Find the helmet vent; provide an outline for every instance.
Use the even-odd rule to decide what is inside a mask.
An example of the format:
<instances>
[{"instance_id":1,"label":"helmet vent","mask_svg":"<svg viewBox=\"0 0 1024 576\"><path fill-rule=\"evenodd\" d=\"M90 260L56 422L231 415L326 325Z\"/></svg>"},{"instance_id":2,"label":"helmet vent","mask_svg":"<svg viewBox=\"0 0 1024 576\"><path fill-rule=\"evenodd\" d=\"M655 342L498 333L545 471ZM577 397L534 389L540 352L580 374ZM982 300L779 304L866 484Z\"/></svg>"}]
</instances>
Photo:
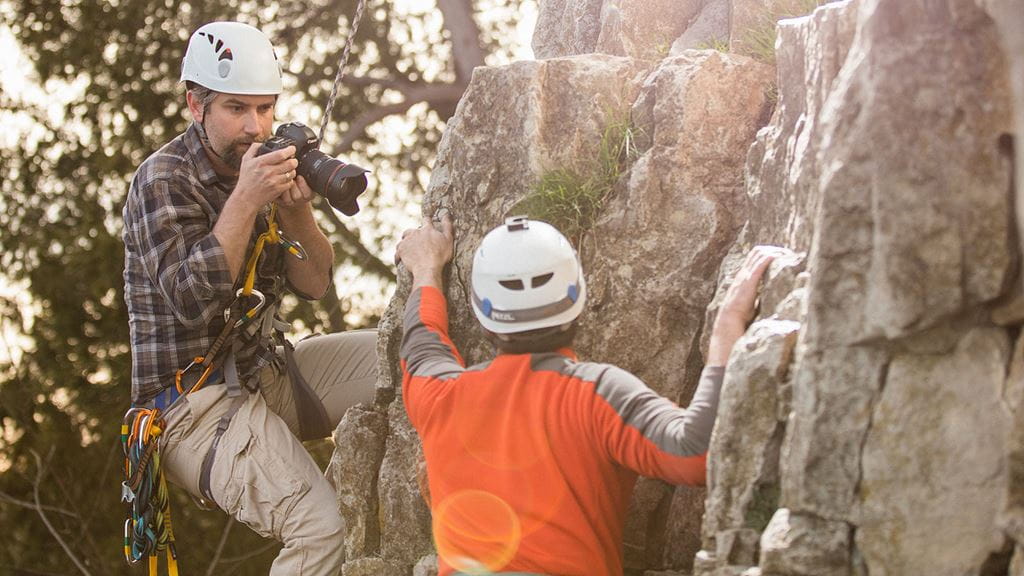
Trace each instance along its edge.
<instances>
[{"instance_id":1,"label":"helmet vent","mask_svg":"<svg viewBox=\"0 0 1024 576\"><path fill-rule=\"evenodd\" d=\"M216 38L211 34L203 32L198 33L207 39L210 44L214 47L214 51L218 53L218 61L225 60L232 60L233 58L230 48L225 48L222 40Z\"/></svg>"},{"instance_id":2,"label":"helmet vent","mask_svg":"<svg viewBox=\"0 0 1024 576\"><path fill-rule=\"evenodd\" d=\"M524 285L522 281L523 280L515 279L513 280L500 280L499 284L507 289L511 290L515 290L519 291L524 290Z\"/></svg>"},{"instance_id":3,"label":"helmet vent","mask_svg":"<svg viewBox=\"0 0 1024 576\"><path fill-rule=\"evenodd\" d=\"M531 281L531 287L536 288L544 285L553 278L554 272L545 274L533 277Z\"/></svg>"}]
</instances>

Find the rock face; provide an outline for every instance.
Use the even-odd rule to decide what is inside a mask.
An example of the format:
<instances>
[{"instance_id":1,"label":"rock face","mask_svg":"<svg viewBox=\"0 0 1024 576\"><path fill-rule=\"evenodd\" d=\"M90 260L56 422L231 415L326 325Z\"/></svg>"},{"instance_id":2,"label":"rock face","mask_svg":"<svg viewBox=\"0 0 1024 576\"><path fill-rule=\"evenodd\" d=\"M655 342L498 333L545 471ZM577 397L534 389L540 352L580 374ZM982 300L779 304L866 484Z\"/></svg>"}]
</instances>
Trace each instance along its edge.
<instances>
[{"instance_id":1,"label":"rock face","mask_svg":"<svg viewBox=\"0 0 1024 576\"><path fill-rule=\"evenodd\" d=\"M726 47L732 52L770 60L777 20L806 14L817 5L838 0L546 0L541 3L532 45L536 58L544 59L592 53L615 55L647 60L659 60L669 55L680 55L684 50ZM1010 11L1013 0L1005 0L1005 9ZM1000 0L986 0L997 5Z\"/></svg>"},{"instance_id":2,"label":"rock face","mask_svg":"<svg viewBox=\"0 0 1024 576\"><path fill-rule=\"evenodd\" d=\"M1001 398L1009 356L1009 340L1004 330L993 328L976 328L965 334L951 353L943 355L897 355L890 361L885 387L874 409L872 424L863 444L860 498L856 543L871 571L886 574L972 573L1003 546L1004 536L992 520L1003 510L1004 498L993 479L1005 478L1006 435L1010 418ZM957 510L955 523L947 521L952 510Z\"/></svg>"},{"instance_id":3,"label":"rock face","mask_svg":"<svg viewBox=\"0 0 1024 576\"><path fill-rule=\"evenodd\" d=\"M457 245L447 284L452 338L470 364L491 357L469 307L469 274L473 251L484 233L513 213L534 206L528 199L550 173L607 179L595 219L573 230L591 289L576 348L581 357L619 364L671 399L686 404L702 366L711 323L744 254L753 244L786 244L797 255L773 263L761 292L759 314L731 357L709 459L708 491L642 480L635 491L625 533L627 575L814 576L1024 574L1024 350L1019 214L1024 118L1024 1L1007 0L849 0L824 4L811 15L780 22L774 61L688 48L714 46L750 50L748 31L783 11L810 5L796 0L545 0L533 44L539 60L477 70L442 140L423 211L449 210L455 216ZM404 273L380 327L381 378L376 405L352 411L339 428L333 473L348 526L346 574L429 573L435 563L420 447L401 405L397 352L409 279Z\"/></svg>"},{"instance_id":4,"label":"rock face","mask_svg":"<svg viewBox=\"0 0 1024 576\"><path fill-rule=\"evenodd\" d=\"M516 210L546 173L567 169L583 175L601 171L602 151L612 136L631 141L613 161L619 165L599 217L590 230L576 238L588 273L589 304L576 347L581 357L616 363L645 379L656 390L684 404L692 393L702 364L699 342L705 310L715 290L718 266L746 218L743 172L745 153L764 115L771 69L748 58L708 51L687 53L656 63L604 55L580 56L478 69L442 141L423 212L447 209L456 217L457 250L447 283L452 337L470 364L492 356L469 308L469 275L473 249L486 232ZM416 481L418 445L404 418L400 401L393 401L388 413L389 433L378 484L382 559L412 564L429 552L429 523ZM689 565L698 547L703 492L695 488L674 490L657 481L641 481L631 507L626 547L630 574L663 567ZM383 364L380 399L396 398L400 313L408 292L408 278L403 276L395 298L380 325ZM666 529L670 507L673 528Z\"/></svg>"},{"instance_id":5,"label":"rock face","mask_svg":"<svg viewBox=\"0 0 1024 576\"><path fill-rule=\"evenodd\" d=\"M754 567L764 575L943 574L995 574L1008 569L1013 548L1005 534L1024 536L1004 527L1024 525L1012 503L1024 474L1014 483L1010 439L1021 386L1009 340L1022 320L1012 305L1020 255L1013 216L1012 161L1005 134L1013 122L1006 55L992 14L970 0L946 2L863 0L828 4L808 17L780 23L777 51L779 101L771 123L759 133L749 155L747 189L752 208L742 244L782 243L807 253L806 290L795 281L792 294L760 312L799 321L798 338L786 380L750 374L750 348L734 354L726 388L715 441L737 433L725 426L749 421L763 440L750 439L747 446L721 442L713 447L708 508L698 574L728 574ZM756 562L738 562L737 535L745 543L753 506L740 498L774 469L761 455L776 455L780 489L776 510L761 535ZM767 416L745 413L743 400L771 397L760 384L791 403L778 424L785 430L779 450ZM762 399L764 413L778 408ZM757 322L745 339L757 339Z\"/></svg>"}]
</instances>

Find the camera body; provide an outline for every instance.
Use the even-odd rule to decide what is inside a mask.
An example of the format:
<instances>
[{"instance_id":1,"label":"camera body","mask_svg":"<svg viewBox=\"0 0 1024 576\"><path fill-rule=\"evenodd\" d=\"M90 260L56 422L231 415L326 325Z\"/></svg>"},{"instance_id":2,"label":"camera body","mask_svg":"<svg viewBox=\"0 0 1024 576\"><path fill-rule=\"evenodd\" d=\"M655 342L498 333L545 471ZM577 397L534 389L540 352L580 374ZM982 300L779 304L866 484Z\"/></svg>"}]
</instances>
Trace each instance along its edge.
<instances>
[{"instance_id":1,"label":"camera body","mask_svg":"<svg viewBox=\"0 0 1024 576\"><path fill-rule=\"evenodd\" d=\"M311 128L301 123L291 122L280 125L273 136L263 142L257 153L258 156L294 145L296 148L295 157L300 160L309 151L316 150L319 142L317 137Z\"/></svg>"},{"instance_id":2,"label":"camera body","mask_svg":"<svg viewBox=\"0 0 1024 576\"><path fill-rule=\"evenodd\" d=\"M303 177L314 192L327 199L331 206L350 217L360 211L356 198L365 191L367 186L366 169L350 164L329 156L318 150L319 141L312 129L302 123L292 122L280 125L273 136L265 141L256 152L257 156L285 148L289 146L295 146L295 157L298 161L297 174Z\"/></svg>"}]
</instances>

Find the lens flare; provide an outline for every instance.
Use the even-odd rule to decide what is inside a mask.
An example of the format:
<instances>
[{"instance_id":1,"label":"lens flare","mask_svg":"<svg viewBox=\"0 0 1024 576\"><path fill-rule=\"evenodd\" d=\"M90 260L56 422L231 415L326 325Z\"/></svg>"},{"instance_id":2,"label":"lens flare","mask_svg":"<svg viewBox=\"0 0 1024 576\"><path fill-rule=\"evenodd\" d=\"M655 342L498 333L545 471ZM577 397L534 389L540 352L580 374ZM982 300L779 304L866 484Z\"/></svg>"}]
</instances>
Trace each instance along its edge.
<instances>
[{"instance_id":1,"label":"lens flare","mask_svg":"<svg viewBox=\"0 0 1024 576\"><path fill-rule=\"evenodd\" d=\"M448 564L458 571L473 575L489 574L502 569L514 556L521 540L522 533L519 518L509 504L494 494L478 490L464 490L449 495L433 510L433 531L439 556Z\"/></svg>"}]
</instances>

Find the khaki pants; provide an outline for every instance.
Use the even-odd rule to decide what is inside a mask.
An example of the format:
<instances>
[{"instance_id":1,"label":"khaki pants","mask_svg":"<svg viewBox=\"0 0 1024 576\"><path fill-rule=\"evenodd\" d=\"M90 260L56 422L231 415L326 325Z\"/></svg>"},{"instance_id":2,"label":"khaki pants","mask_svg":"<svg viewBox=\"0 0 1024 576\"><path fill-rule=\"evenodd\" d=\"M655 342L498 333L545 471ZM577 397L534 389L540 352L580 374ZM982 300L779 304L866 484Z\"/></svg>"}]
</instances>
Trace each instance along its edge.
<instances>
[{"instance_id":1,"label":"khaki pants","mask_svg":"<svg viewBox=\"0 0 1024 576\"><path fill-rule=\"evenodd\" d=\"M298 439L298 419L286 370L268 366L259 375L259 393L250 393L221 438L213 464L210 487L217 506L265 537L272 537L285 545L271 567L270 575L338 575L344 559L344 523L339 512L336 493ZM376 330L360 330L309 338L296 344L295 361L308 383L322 401L334 427L350 406L373 400L377 369ZM168 480L198 497L201 466L214 436L219 419L233 403L224 385L212 385L187 396L167 417L169 429L162 444L163 463Z\"/></svg>"}]
</instances>

